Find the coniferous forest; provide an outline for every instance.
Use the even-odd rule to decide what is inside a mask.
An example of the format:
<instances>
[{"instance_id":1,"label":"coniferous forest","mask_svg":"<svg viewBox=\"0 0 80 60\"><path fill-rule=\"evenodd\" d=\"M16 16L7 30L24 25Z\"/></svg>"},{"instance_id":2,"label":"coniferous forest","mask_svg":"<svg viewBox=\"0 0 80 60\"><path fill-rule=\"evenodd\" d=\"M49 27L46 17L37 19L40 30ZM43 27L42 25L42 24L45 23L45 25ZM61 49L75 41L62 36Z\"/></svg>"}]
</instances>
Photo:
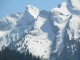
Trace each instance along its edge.
<instances>
[{"instance_id":1,"label":"coniferous forest","mask_svg":"<svg viewBox=\"0 0 80 60\"><path fill-rule=\"evenodd\" d=\"M34 56L32 56L31 52L30 54L28 50L26 54L18 52L14 50L10 50L9 48L5 48L4 50L0 51L0 60L42 60L38 57Z\"/></svg>"}]
</instances>

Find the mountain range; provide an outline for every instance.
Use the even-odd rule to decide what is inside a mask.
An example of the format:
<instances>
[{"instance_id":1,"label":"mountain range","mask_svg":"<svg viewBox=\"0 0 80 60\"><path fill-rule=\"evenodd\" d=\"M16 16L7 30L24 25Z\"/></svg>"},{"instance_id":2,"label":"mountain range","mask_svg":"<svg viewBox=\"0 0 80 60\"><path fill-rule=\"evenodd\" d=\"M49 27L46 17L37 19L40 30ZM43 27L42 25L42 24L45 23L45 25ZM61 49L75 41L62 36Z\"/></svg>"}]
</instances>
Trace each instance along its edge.
<instances>
[{"instance_id":1,"label":"mountain range","mask_svg":"<svg viewBox=\"0 0 80 60\"><path fill-rule=\"evenodd\" d=\"M58 7L51 9L53 10L48 11L44 10L40 10L37 8L31 5L27 5L25 11L21 13L20 12L16 13L12 13L11 15L7 15L2 19L0 21L0 49L1 51L3 46L8 47L12 50L15 50L21 52L19 53L23 53L27 52L27 48L33 55L43 57L44 59L53 60L79 60L79 50L80 46L79 48L80 42L79 44L80 40L80 9L79 4L80 6L80 0L67 0L67 2L63 2L63 3L58 5Z\"/></svg>"}]
</instances>

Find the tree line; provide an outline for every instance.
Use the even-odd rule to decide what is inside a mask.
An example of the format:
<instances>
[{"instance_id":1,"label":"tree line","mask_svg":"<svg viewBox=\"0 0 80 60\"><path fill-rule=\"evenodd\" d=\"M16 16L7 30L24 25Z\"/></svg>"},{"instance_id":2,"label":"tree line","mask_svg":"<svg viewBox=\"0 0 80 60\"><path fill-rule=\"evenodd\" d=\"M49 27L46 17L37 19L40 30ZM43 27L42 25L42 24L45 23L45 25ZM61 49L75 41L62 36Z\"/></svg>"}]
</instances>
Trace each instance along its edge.
<instances>
[{"instance_id":1,"label":"tree line","mask_svg":"<svg viewBox=\"0 0 80 60\"><path fill-rule=\"evenodd\" d=\"M14 50L10 50L10 49L6 47L4 50L3 48L1 52L0 50L0 60L41 60L41 58L39 57L33 56L31 53L30 54L28 49L26 54L18 52Z\"/></svg>"}]
</instances>

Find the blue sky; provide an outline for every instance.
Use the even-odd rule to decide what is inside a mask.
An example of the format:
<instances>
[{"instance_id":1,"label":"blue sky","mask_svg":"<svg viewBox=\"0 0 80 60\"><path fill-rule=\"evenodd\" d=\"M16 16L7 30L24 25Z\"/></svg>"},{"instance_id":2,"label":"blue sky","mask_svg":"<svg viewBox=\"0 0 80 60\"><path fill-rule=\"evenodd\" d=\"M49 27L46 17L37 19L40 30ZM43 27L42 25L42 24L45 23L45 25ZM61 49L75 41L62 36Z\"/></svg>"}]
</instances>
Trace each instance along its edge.
<instances>
[{"instance_id":1,"label":"blue sky","mask_svg":"<svg viewBox=\"0 0 80 60\"><path fill-rule=\"evenodd\" d=\"M63 2L66 2L66 0L0 0L0 19L2 19L5 15L9 15L13 13L13 12L18 13L16 12L21 12L25 11L26 5L32 5L42 10L47 10L48 11L55 7L59 6L57 5Z\"/></svg>"}]
</instances>

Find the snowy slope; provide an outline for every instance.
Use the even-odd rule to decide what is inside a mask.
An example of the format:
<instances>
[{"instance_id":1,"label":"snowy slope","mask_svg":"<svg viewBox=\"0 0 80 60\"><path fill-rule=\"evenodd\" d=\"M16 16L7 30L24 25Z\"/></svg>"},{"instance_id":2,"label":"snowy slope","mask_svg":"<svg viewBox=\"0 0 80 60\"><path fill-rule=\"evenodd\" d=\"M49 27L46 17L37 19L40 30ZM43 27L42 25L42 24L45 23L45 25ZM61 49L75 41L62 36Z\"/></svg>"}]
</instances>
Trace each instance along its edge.
<instances>
[{"instance_id":1,"label":"snowy slope","mask_svg":"<svg viewBox=\"0 0 80 60\"><path fill-rule=\"evenodd\" d=\"M47 11L41 10L40 13L35 20L35 21L32 27L31 26L32 30L30 31L25 30L25 34L24 39L23 37L21 41L20 39L20 41L13 44L9 46L11 49L15 49L21 52L26 52L28 48L30 52L34 55L39 56L43 56L45 58L49 58L50 52L50 48L51 42L54 38L54 34L48 19L48 15L49 15ZM18 46L17 49L12 47L15 45L15 47ZM25 49L26 46L26 51Z\"/></svg>"}]
</instances>

